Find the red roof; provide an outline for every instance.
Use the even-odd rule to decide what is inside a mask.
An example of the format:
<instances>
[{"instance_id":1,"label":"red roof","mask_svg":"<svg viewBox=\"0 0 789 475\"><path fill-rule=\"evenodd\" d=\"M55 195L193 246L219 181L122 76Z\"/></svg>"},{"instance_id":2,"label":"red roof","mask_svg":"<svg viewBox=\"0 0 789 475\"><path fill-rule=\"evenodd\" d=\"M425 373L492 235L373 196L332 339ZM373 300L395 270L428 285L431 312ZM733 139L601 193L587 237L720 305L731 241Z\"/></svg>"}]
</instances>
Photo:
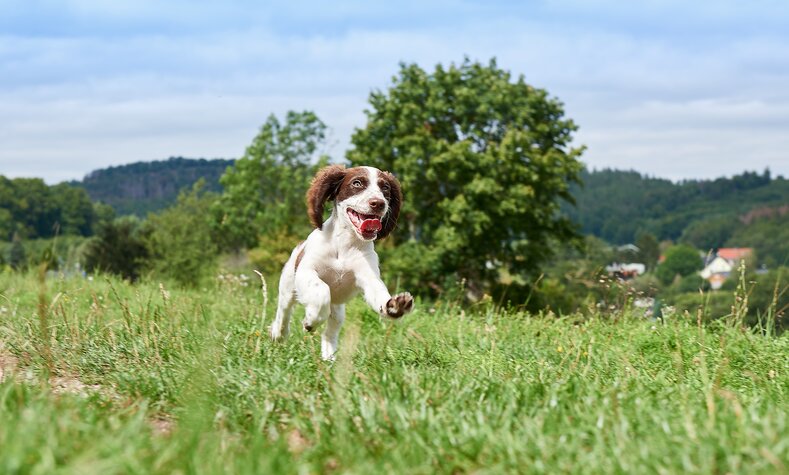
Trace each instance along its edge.
<instances>
[{"instance_id":1,"label":"red roof","mask_svg":"<svg viewBox=\"0 0 789 475\"><path fill-rule=\"evenodd\" d=\"M750 256L752 252L752 248L719 248L717 252L717 256L730 261L737 261Z\"/></svg>"}]
</instances>

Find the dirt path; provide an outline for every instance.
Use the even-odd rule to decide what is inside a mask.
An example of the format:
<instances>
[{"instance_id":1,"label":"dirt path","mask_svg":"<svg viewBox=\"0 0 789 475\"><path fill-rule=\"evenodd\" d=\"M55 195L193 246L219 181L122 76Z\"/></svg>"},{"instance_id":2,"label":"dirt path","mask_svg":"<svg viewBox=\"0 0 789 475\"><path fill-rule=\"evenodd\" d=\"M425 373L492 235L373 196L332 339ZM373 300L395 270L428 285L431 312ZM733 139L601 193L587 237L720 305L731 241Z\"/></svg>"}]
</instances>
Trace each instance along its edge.
<instances>
[{"instance_id":1,"label":"dirt path","mask_svg":"<svg viewBox=\"0 0 789 475\"><path fill-rule=\"evenodd\" d=\"M121 396L115 392L114 388L95 384L87 384L81 381L76 375L54 375L49 378L49 384L53 394L57 395L64 394L71 394L84 397L97 392L112 399L120 400ZM20 374L19 360L6 349L4 343L0 341L0 383L11 377L19 382L35 382L35 377L30 373ZM169 435L175 426L175 422L168 414L160 414L149 417L149 424L157 435Z\"/></svg>"},{"instance_id":2,"label":"dirt path","mask_svg":"<svg viewBox=\"0 0 789 475\"><path fill-rule=\"evenodd\" d=\"M18 359L10 354L5 348L5 345L0 341L0 382L4 381L6 377L12 377L15 373L18 366Z\"/></svg>"},{"instance_id":3,"label":"dirt path","mask_svg":"<svg viewBox=\"0 0 789 475\"><path fill-rule=\"evenodd\" d=\"M62 375L54 375L49 377L49 383L53 393L58 394L68 393L82 396L86 396L92 392L97 392L110 397L117 397L112 388L108 388L97 384L86 384L81 381L76 376ZM12 378L18 381L33 382L36 378L31 374L20 374L19 362L18 358L14 356L7 350L2 342L0 342L0 382L8 378Z\"/></svg>"}]
</instances>

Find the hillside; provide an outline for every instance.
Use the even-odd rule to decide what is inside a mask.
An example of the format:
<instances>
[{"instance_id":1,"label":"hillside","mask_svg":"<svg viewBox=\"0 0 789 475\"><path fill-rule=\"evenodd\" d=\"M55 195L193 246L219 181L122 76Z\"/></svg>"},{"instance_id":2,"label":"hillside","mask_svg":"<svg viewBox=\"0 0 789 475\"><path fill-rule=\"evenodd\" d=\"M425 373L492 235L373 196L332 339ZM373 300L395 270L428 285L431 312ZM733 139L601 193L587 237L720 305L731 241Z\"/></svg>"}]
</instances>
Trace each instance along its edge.
<instances>
[{"instance_id":1,"label":"hillside","mask_svg":"<svg viewBox=\"0 0 789 475\"><path fill-rule=\"evenodd\" d=\"M622 244L634 241L639 232L648 232L660 239L685 240L701 248L723 244L739 229L762 219L776 218L782 206L789 204L789 181L780 176L772 177L768 170L762 173L748 172L733 177L710 180L689 180L677 183L643 175L637 172L605 169L598 171L585 171L582 176L583 185L573 187L573 194L577 202L576 208L568 205L563 208L572 220L580 224L583 233L594 235L612 243Z\"/></svg>"},{"instance_id":2,"label":"hillside","mask_svg":"<svg viewBox=\"0 0 789 475\"><path fill-rule=\"evenodd\" d=\"M201 178L205 179L207 191L222 191L218 179L234 161L221 159L191 159L175 157L164 161L141 162L101 169L91 172L81 181L70 182L72 185L84 188L92 200L103 202L112 206L119 215L130 214L144 216L149 212L160 210L174 203L180 190L190 186Z\"/></svg>"},{"instance_id":3,"label":"hillside","mask_svg":"<svg viewBox=\"0 0 789 475\"><path fill-rule=\"evenodd\" d=\"M631 171L605 169L596 171L585 170L581 176L583 184L571 187L577 206L564 205L563 210L574 221L579 224L583 233L594 235L612 243L622 244L634 241L639 233L648 232L660 239L685 240L703 248L720 244L728 240L738 228L762 219L777 217L773 210L789 204L789 180L780 176L772 177L768 170L762 173L748 172L729 178L710 180L688 180L677 183ZM92 171L83 180L70 183L85 189L92 200L110 204L119 215L130 214L145 216L148 212L160 210L174 203L180 190L204 177L208 191L222 191L218 180L233 160L186 159L178 157L162 161L140 162Z\"/></svg>"}]
</instances>

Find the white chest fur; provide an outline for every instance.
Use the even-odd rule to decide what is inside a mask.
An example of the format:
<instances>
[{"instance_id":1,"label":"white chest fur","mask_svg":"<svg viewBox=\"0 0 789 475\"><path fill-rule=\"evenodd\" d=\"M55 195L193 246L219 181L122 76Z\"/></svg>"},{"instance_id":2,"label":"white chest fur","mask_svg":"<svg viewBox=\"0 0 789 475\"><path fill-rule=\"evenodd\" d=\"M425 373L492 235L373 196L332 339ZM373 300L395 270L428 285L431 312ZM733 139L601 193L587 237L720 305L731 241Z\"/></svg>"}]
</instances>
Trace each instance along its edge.
<instances>
[{"instance_id":1,"label":"white chest fur","mask_svg":"<svg viewBox=\"0 0 789 475\"><path fill-rule=\"evenodd\" d=\"M331 294L331 302L334 304L345 303L357 293L356 278L354 272L354 266L346 259L334 259L319 272L319 276L329 287Z\"/></svg>"}]
</instances>

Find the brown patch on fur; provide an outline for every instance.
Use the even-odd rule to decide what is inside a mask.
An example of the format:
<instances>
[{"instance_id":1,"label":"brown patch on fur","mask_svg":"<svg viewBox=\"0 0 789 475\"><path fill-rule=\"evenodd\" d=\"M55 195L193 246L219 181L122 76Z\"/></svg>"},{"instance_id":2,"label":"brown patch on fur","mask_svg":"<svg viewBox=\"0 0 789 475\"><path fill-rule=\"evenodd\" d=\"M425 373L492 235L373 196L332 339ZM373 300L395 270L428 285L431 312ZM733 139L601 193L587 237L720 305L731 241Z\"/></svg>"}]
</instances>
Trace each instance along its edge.
<instances>
[{"instance_id":1,"label":"brown patch on fur","mask_svg":"<svg viewBox=\"0 0 789 475\"><path fill-rule=\"evenodd\" d=\"M369 185L369 181L368 170L362 167L355 167L346 170L346 175L339 188L339 191L337 197L337 201L342 201L366 190ZM352 186L353 180L359 180L362 186L356 187Z\"/></svg>"},{"instance_id":2,"label":"brown patch on fur","mask_svg":"<svg viewBox=\"0 0 789 475\"><path fill-rule=\"evenodd\" d=\"M347 172L343 166L339 165L331 165L320 170L316 175L311 184L306 196L309 217L313 226L318 229L322 229L324 205L327 201L336 199L340 187Z\"/></svg>"},{"instance_id":3,"label":"brown patch on fur","mask_svg":"<svg viewBox=\"0 0 789 475\"><path fill-rule=\"evenodd\" d=\"M304 241L303 241L299 243L297 247L301 246L301 248L299 252L296 257L294 270L297 269L300 263L304 256L305 250Z\"/></svg>"},{"instance_id":4,"label":"brown patch on fur","mask_svg":"<svg viewBox=\"0 0 789 475\"><path fill-rule=\"evenodd\" d=\"M379 172L379 186L383 193L389 204L389 210L382 220L382 229L379 231L377 239L381 239L387 236L393 231L396 226L397 222L399 216L403 198L400 184L394 175L388 172Z\"/></svg>"}]
</instances>

